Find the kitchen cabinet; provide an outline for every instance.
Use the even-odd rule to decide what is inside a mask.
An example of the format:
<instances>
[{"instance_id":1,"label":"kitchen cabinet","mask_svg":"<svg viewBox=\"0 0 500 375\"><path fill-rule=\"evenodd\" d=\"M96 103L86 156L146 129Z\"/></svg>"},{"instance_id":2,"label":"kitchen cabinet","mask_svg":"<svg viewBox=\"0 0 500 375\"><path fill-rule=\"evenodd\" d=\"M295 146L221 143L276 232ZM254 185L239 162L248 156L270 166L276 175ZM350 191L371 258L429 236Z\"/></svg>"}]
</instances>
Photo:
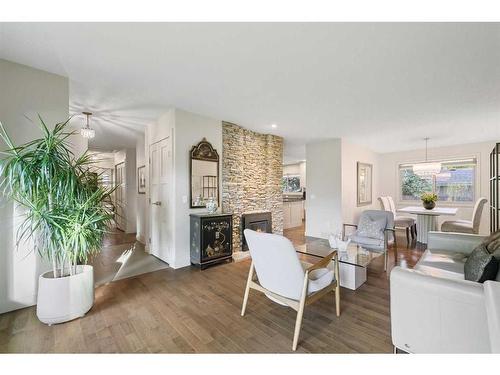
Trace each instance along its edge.
<instances>
[{"instance_id":1,"label":"kitchen cabinet","mask_svg":"<svg viewBox=\"0 0 500 375\"><path fill-rule=\"evenodd\" d=\"M294 200L290 201L283 201L284 229L286 229L301 226L304 218L304 200Z\"/></svg>"}]
</instances>

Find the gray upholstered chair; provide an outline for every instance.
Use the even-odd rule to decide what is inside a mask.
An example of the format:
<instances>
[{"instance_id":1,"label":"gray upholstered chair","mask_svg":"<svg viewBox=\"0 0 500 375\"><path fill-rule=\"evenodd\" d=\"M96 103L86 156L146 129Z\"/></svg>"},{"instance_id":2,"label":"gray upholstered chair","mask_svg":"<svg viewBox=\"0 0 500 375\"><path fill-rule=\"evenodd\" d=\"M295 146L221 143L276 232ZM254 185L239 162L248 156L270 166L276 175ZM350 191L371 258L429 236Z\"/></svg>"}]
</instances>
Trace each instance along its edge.
<instances>
[{"instance_id":1,"label":"gray upholstered chair","mask_svg":"<svg viewBox=\"0 0 500 375\"><path fill-rule=\"evenodd\" d=\"M390 196L382 196L378 198L380 203L383 210L392 212L394 216L395 229L405 229L406 233L407 243L410 244L410 233L413 240L416 236L417 232L416 225L416 221L413 217L397 215L395 206L393 198Z\"/></svg>"},{"instance_id":2,"label":"gray upholstered chair","mask_svg":"<svg viewBox=\"0 0 500 375\"><path fill-rule=\"evenodd\" d=\"M478 234L479 230L482 212L483 208L487 201L483 196L476 201L473 211L472 220L462 220L444 221L441 226L441 232L454 232L461 233Z\"/></svg>"},{"instance_id":3,"label":"gray upholstered chair","mask_svg":"<svg viewBox=\"0 0 500 375\"><path fill-rule=\"evenodd\" d=\"M335 291L336 315L340 316L340 299L339 266L336 250L314 264L305 263L300 261L293 245L288 239L280 235L258 232L245 229L244 235L247 242L252 260L246 286L241 314L244 317L250 289L254 289L263 293L271 300L279 304L291 307L297 312L292 350L296 350L305 306L317 300L331 291ZM332 263L332 257L335 262L334 271L328 268ZM255 272L258 282L254 277Z\"/></svg>"},{"instance_id":4,"label":"gray upholstered chair","mask_svg":"<svg viewBox=\"0 0 500 375\"><path fill-rule=\"evenodd\" d=\"M387 271L387 253L389 245L394 244L396 247L396 242L393 212L381 210L365 210L361 215L358 224L343 224L342 238L346 239L346 227L351 227L356 228L354 232L347 236L354 243L356 243L362 247L374 251L384 252L384 271Z\"/></svg>"}]
</instances>

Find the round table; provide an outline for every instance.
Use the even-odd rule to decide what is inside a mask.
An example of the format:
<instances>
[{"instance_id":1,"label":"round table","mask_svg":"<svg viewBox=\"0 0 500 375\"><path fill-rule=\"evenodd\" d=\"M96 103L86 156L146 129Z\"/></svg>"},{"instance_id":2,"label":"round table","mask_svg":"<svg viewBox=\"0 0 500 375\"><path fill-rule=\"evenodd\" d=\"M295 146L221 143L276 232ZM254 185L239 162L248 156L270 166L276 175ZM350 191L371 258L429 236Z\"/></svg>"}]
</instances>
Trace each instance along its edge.
<instances>
[{"instance_id":1,"label":"round table","mask_svg":"<svg viewBox=\"0 0 500 375\"><path fill-rule=\"evenodd\" d=\"M396 210L398 212L417 215L417 242L427 244L428 240L428 232L438 230L437 225L437 217L441 215L448 216L452 216L456 215L458 209L450 207L436 207L431 210L426 209L420 206L411 206Z\"/></svg>"}]
</instances>

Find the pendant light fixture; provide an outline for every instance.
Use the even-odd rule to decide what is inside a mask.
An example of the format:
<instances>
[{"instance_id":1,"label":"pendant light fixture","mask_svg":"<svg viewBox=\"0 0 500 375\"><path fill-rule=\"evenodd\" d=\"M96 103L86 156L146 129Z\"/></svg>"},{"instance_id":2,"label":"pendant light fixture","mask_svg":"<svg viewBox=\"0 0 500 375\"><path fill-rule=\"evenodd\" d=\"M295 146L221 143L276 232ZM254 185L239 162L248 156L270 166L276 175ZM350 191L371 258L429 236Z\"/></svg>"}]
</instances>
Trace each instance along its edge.
<instances>
[{"instance_id":1,"label":"pendant light fixture","mask_svg":"<svg viewBox=\"0 0 500 375\"><path fill-rule=\"evenodd\" d=\"M89 119L92 114L91 112L82 112L86 117L86 124L85 126L81 128L81 136L88 139L91 139L95 137L95 130L90 127L89 123Z\"/></svg>"},{"instance_id":2,"label":"pendant light fixture","mask_svg":"<svg viewBox=\"0 0 500 375\"><path fill-rule=\"evenodd\" d=\"M426 141L425 154L425 162L416 164L413 165L413 173L419 176L432 176L441 173L441 163L437 162L428 162L428 140L431 139L427 137L423 139Z\"/></svg>"}]
</instances>

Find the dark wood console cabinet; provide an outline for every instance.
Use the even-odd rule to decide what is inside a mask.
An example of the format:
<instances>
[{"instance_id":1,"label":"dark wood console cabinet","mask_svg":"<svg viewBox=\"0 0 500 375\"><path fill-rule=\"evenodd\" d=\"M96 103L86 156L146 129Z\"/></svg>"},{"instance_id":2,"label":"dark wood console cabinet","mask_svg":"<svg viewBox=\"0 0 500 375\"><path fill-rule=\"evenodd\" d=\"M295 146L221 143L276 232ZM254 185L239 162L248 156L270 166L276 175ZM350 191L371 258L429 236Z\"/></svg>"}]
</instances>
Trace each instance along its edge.
<instances>
[{"instance_id":1,"label":"dark wood console cabinet","mask_svg":"<svg viewBox=\"0 0 500 375\"><path fill-rule=\"evenodd\" d=\"M224 261L232 258L232 214L224 214L218 213L214 214L203 213L199 214L190 214L190 254L191 264L199 267L203 269L210 265Z\"/></svg>"}]
</instances>

